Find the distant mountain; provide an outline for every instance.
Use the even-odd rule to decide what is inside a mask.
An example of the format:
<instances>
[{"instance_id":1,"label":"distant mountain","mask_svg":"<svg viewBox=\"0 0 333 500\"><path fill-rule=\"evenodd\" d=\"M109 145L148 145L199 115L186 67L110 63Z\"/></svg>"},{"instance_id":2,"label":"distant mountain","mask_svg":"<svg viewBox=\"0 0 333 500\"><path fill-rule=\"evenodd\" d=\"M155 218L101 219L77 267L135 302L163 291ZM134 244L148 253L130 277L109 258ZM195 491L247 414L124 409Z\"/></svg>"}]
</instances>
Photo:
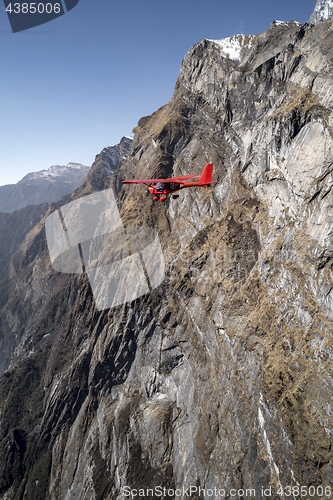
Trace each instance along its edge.
<instances>
[{"instance_id":1,"label":"distant mountain","mask_svg":"<svg viewBox=\"0 0 333 500\"><path fill-rule=\"evenodd\" d=\"M90 167L76 163L70 163L66 166L53 165L47 170L43 170L39 172L27 174L22 180L15 184L0 186L0 212L11 212L29 205L38 205L46 202L50 203L58 201L65 195L70 193L79 187L84 181L90 169Z\"/></svg>"},{"instance_id":2,"label":"distant mountain","mask_svg":"<svg viewBox=\"0 0 333 500\"><path fill-rule=\"evenodd\" d=\"M317 0L317 3L315 7L314 11L311 16L309 21L314 24L318 24L328 19L333 18L333 0Z\"/></svg>"}]
</instances>

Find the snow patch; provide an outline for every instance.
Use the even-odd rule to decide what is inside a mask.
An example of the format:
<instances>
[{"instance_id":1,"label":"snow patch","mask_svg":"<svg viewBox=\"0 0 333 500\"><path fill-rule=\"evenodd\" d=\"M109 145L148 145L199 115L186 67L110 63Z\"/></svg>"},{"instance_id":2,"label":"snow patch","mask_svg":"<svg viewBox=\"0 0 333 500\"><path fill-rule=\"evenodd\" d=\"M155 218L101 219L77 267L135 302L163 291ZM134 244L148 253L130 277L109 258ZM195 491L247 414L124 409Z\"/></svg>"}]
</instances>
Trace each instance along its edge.
<instances>
[{"instance_id":1,"label":"snow patch","mask_svg":"<svg viewBox=\"0 0 333 500\"><path fill-rule=\"evenodd\" d=\"M278 20L274 20L271 25L271 27L282 26L287 26L291 24L291 23L298 26L299 25L302 23L295 21L293 21L290 22Z\"/></svg>"},{"instance_id":2,"label":"snow patch","mask_svg":"<svg viewBox=\"0 0 333 500\"><path fill-rule=\"evenodd\" d=\"M218 45L222 49L221 51L224 57L231 59L235 61L240 61L241 57L241 51L244 47L249 48L252 44L253 38L254 40L254 35L246 35L238 34L230 37L219 40L208 40Z\"/></svg>"}]
</instances>

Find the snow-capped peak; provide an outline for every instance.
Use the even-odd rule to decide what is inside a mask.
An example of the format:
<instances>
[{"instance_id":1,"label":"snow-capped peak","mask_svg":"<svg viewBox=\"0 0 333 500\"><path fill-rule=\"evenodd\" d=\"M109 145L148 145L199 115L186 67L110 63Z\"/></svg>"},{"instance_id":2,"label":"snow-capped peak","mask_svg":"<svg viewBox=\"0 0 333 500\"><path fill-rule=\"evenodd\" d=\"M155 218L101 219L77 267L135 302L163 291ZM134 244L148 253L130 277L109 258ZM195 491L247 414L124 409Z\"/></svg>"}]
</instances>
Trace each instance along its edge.
<instances>
[{"instance_id":1,"label":"snow-capped peak","mask_svg":"<svg viewBox=\"0 0 333 500\"><path fill-rule=\"evenodd\" d=\"M219 40L208 40L215 43L220 46L222 54L225 57L231 59L235 61L240 61L241 57L241 52L242 48L251 46L254 36L255 35L248 35L238 34L230 37Z\"/></svg>"},{"instance_id":2,"label":"snow-capped peak","mask_svg":"<svg viewBox=\"0 0 333 500\"><path fill-rule=\"evenodd\" d=\"M314 11L311 16L309 21L314 24L318 24L328 19L333 18L333 0L317 0L317 2Z\"/></svg>"},{"instance_id":3,"label":"snow-capped peak","mask_svg":"<svg viewBox=\"0 0 333 500\"><path fill-rule=\"evenodd\" d=\"M287 22L279 20L277 20L273 21L273 24L276 25L283 25L288 24Z\"/></svg>"},{"instance_id":4,"label":"snow-capped peak","mask_svg":"<svg viewBox=\"0 0 333 500\"><path fill-rule=\"evenodd\" d=\"M291 24L295 26L299 26L301 23L297 21L288 21L274 20L271 24L271 28L274 28L280 26L290 26Z\"/></svg>"},{"instance_id":5,"label":"snow-capped peak","mask_svg":"<svg viewBox=\"0 0 333 500\"><path fill-rule=\"evenodd\" d=\"M49 176L56 177L66 175L66 174L75 170L82 170L89 169L90 168L81 164L71 162L64 166L54 165L49 168L48 170L44 170L36 173L35 175L43 177L51 177Z\"/></svg>"},{"instance_id":6,"label":"snow-capped peak","mask_svg":"<svg viewBox=\"0 0 333 500\"><path fill-rule=\"evenodd\" d=\"M59 178L65 178L72 175L76 175L76 172L81 172L86 176L90 168L90 167L77 163L71 162L65 166L55 165L51 166L49 169L31 173L27 174L19 183L26 183L31 181L35 181L39 179L43 179L52 181L52 179Z\"/></svg>"}]
</instances>

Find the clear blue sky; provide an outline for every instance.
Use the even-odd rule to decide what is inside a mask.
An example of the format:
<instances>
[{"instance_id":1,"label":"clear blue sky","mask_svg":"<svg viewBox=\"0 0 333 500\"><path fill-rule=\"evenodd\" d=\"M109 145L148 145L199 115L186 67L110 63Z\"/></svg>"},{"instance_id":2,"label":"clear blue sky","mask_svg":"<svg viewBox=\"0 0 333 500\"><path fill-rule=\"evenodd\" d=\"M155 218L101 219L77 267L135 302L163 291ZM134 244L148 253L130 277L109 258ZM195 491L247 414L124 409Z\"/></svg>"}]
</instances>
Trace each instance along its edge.
<instances>
[{"instance_id":1,"label":"clear blue sky","mask_svg":"<svg viewBox=\"0 0 333 500\"><path fill-rule=\"evenodd\" d=\"M267 30L273 20L304 22L308 20L315 6L316 0L204 0L81 0L77 6L62 17L36 28L15 34L12 33L2 0L0 0L0 66L1 70L0 89L0 185L18 182L28 172L46 169L55 164L65 165L71 161L91 165L95 157L104 147L117 144L123 135L132 135L132 130L142 116L148 115L169 101L173 92L182 59L189 48L204 38L220 39L237 33L256 34Z\"/></svg>"}]
</instances>

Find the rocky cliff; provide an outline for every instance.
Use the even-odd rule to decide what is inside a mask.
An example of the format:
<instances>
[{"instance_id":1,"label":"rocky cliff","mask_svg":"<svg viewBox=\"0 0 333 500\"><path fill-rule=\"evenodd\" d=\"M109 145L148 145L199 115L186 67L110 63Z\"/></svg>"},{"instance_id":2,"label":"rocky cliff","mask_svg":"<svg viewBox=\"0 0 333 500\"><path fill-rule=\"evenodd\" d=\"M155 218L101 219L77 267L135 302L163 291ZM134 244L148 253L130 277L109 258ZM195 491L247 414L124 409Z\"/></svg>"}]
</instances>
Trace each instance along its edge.
<instances>
[{"instance_id":1,"label":"rocky cliff","mask_svg":"<svg viewBox=\"0 0 333 500\"><path fill-rule=\"evenodd\" d=\"M330 498L333 485L332 422L332 292L333 166L332 102L333 24L330 20L320 24L275 23L262 35L213 41L204 39L186 54L171 102L139 122L128 158L109 176L100 176L97 161L85 186L70 199L112 187L124 225L145 225L158 230L165 262L165 278L158 287L132 302L99 312L86 274L66 275L53 271L48 254L43 220L31 231L7 267L2 280L1 338L4 346L10 346L2 365L6 370L0 382L0 499L123 499L135 495L158 498L189 498L204 498L201 487L209 498ZM121 186L122 179L200 173L204 163L215 163L215 188L183 190L179 199L156 204L142 186Z\"/></svg>"}]
</instances>

